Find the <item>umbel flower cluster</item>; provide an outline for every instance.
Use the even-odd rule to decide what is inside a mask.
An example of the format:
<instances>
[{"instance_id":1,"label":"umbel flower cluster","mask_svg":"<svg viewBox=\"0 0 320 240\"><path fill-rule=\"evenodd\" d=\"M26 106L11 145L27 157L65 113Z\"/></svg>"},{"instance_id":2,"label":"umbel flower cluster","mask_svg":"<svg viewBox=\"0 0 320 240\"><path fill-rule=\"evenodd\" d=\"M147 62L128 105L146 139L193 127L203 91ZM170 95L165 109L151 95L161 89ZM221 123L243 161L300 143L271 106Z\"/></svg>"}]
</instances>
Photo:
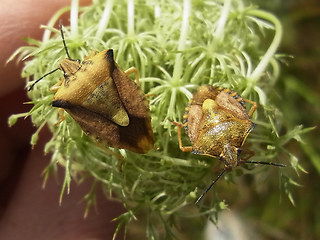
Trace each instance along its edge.
<instances>
[{"instance_id":1,"label":"umbel flower cluster","mask_svg":"<svg viewBox=\"0 0 320 240\"><path fill-rule=\"evenodd\" d=\"M54 15L44 30L42 41L27 39L29 46L19 48L9 60L16 58L26 64L21 75L27 80L27 88L37 79L56 68L63 59L67 58L59 30L53 27L63 13L71 11L70 26L64 25L65 40L70 56L74 59L83 59L94 50L99 52L108 49L113 49L115 60L120 68L124 70L134 66L139 70L141 90L146 94L150 104L152 127L155 139L155 149L143 155L122 149L110 148L115 154L109 154L88 137L70 115L64 113L66 119L56 126L59 119L58 109L51 105L55 93L49 90L63 77L61 70L47 76L28 92L32 108L29 112L12 115L8 124L13 125L19 117L29 117L38 129L31 138L32 146L37 143L39 133L43 127L48 126L52 133L52 138L46 145L44 151L51 154L51 161L45 170L45 180L60 165L65 167L65 180L62 187L61 198L68 189L72 180L79 181L89 176L95 179L93 190L99 182L106 190L108 197L115 196L129 211L118 217L119 225L129 223L139 212L143 212L148 220L146 231L150 240L159 237L162 231L168 232L176 223L177 217L211 216L214 220L220 210L226 208L225 202L219 198L211 198L218 193L212 191L198 209L192 205L215 176L211 168L219 169L224 165L218 160L180 151L177 139L177 128L169 120L181 122L188 102L198 87L205 84L233 89L245 98L258 103L258 110L253 116L253 121L257 126L247 139L251 150L255 151L254 161L276 161L280 152L284 157L279 161L296 170L303 170L296 157L285 148L285 144L292 139L301 140L300 135L306 131L300 126L289 130L283 125L282 116L274 99L276 92L274 86L280 71L279 58L276 54L282 35L282 28L278 19L273 15L254 6L248 6L239 0L216 0L208 1L150 0L132 1L95 0L90 6L79 8L74 0L71 7L62 9ZM287 176L286 171L281 171L281 185L293 203L290 186L297 183ZM86 197L89 209L94 200L94 191L90 191ZM238 170L252 175L252 170L245 167ZM235 178L233 171L225 178L229 181ZM121 155L124 160L120 170L119 159L116 154ZM190 144L188 137L183 133L183 143ZM265 175L272 174L265 167Z\"/></svg>"}]
</instances>

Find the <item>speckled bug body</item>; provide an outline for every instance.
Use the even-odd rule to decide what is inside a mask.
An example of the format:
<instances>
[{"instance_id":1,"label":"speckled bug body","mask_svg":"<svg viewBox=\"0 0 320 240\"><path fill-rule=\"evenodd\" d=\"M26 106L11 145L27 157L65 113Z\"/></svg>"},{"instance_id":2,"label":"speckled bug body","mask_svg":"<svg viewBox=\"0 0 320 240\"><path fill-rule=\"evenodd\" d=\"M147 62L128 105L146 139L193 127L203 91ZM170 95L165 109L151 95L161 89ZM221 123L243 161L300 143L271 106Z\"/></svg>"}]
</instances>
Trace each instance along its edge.
<instances>
[{"instance_id":1,"label":"speckled bug body","mask_svg":"<svg viewBox=\"0 0 320 240\"><path fill-rule=\"evenodd\" d=\"M255 125L250 118L257 108L257 104L256 103L246 99L242 99L240 95L228 89L217 88L209 85L205 85L200 87L186 109L183 126L192 144L192 152L195 154L205 155L220 158L225 164L227 168L232 168L237 166L240 164L239 153L241 148L250 132L254 129ZM245 106L245 102L251 102L252 106L248 114ZM182 147L182 151L191 151L188 147L186 149Z\"/></svg>"},{"instance_id":2,"label":"speckled bug body","mask_svg":"<svg viewBox=\"0 0 320 240\"><path fill-rule=\"evenodd\" d=\"M199 88L190 101L183 118L183 123L171 122L178 126L178 138L181 151L217 158L224 163L224 169L195 203L198 203L202 198L210 189L213 185L227 170L231 170L243 163L253 163L271 165L283 167L285 165L266 162L262 162L246 161L254 154L249 150L245 150L251 154L245 159L240 159L241 148L245 142L248 135L254 129L255 125L250 119L257 108L257 104L251 100L245 99L235 92L229 89L224 89L220 87L216 87L209 85L204 85ZM192 146L183 146L181 138L181 128L184 127ZM246 102L252 105L248 113L245 104Z\"/></svg>"}]
</instances>

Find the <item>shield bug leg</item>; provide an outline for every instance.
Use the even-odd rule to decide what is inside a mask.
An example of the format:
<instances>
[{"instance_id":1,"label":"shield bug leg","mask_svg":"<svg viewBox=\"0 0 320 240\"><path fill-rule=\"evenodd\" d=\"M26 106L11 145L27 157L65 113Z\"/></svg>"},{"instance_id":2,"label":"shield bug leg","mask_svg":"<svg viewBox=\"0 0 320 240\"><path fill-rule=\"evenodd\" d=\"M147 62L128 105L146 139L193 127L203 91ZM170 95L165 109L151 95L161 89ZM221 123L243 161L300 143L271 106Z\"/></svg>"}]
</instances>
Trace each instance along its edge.
<instances>
[{"instance_id":1,"label":"shield bug leg","mask_svg":"<svg viewBox=\"0 0 320 240\"><path fill-rule=\"evenodd\" d=\"M60 108L58 109L59 121L53 125L57 126L66 119L65 118L65 117L63 113L64 113L64 109L62 108Z\"/></svg>"},{"instance_id":2,"label":"shield bug leg","mask_svg":"<svg viewBox=\"0 0 320 240\"><path fill-rule=\"evenodd\" d=\"M134 67L131 67L125 71L125 73L127 76L131 74L131 73L135 73L135 77L136 77L135 81L138 86L140 86L139 75L139 71L138 69Z\"/></svg>"},{"instance_id":3,"label":"shield bug leg","mask_svg":"<svg viewBox=\"0 0 320 240\"><path fill-rule=\"evenodd\" d=\"M186 147L182 145L181 133L181 129L183 125L181 123L175 122L171 120L169 120L170 122L178 127L178 137L179 147L182 152L191 152L193 150L192 147L193 146L186 146Z\"/></svg>"},{"instance_id":4,"label":"shield bug leg","mask_svg":"<svg viewBox=\"0 0 320 240\"><path fill-rule=\"evenodd\" d=\"M251 116L252 118L253 113L257 110L257 103L253 101L247 99L243 99L243 101L247 102L251 104L252 104L251 109L250 109L248 114L250 118Z\"/></svg>"},{"instance_id":5,"label":"shield bug leg","mask_svg":"<svg viewBox=\"0 0 320 240\"><path fill-rule=\"evenodd\" d=\"M57 92L60 87L61 86L63 81L61 79L60 81L51 87L50 86L50 91L53 92Z\"/></svg>"}]
</instances>

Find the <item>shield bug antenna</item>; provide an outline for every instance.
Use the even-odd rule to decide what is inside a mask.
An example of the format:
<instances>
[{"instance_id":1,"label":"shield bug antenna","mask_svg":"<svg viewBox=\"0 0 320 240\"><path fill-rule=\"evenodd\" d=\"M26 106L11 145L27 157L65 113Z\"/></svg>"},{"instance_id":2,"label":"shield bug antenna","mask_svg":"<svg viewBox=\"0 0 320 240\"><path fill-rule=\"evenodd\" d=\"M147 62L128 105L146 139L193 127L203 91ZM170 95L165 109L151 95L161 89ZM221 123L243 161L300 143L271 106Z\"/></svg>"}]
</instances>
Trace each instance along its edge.
<instances>
[{"instance_id":1,"label":"shield bug antenna","mask_svg":"<svg viewBox=\"0 0 320 240\"><path fill-rule=\"evenodd\" d=\"M71 59L70 54L69 56L68 48L67 48L65 40L63 31L62 26L62 21L60 18L59 26L60 30L63 43L64 47L65 50L67 55L68 59Z\"/></svg>"},{"instance_id":2,"label":"shield bug antenna","mask_svg":"<svg viewBox=\"0 0 320 240\"><path fill-rule=\"evenodd\" d=\"M63 31L62 26L63 26L62 24L62 20L60 20L59 23L59 27L61 35L61 36L63 43L66 54L69 60L70 59L71 61L71 58L69 54L68 49L66 45ZM38 82L47 76L57 71L57 70L61 70L60 67L62 66L59 66L59 67L47 73L38 79L29 87L28 91L31 91Z\"/></svg>"},{"instance_id":3,"label":"shield bug antenna","mask_svg":"<svg viewBox=\"0 0 320 240\"><path fill-rule=\"evenodd\" d=\"M195 203L197 205L205 195L212 187L223 175L227 171L229 171L243 163L271 165L280 167L284 167L285 165L274 163L265 162L245 161L253 155L252 151L248 150L251 155L245 159L240 159L241 149L251 131L254 129L255 125L250 119L257 108L257 104L251 100L245 99L235 92L229 89L225 89L208 85L204 85L199 88L190 101L185 113L183 117L183 123L171 122L178 127L178 135L179 147L181 151L217 158L224 163L224 170L215 178L211 184ZM192 146L182 146L181 131L183 126L190 140ZM248 113L244 103L248 103L252 105Z\"/></svg>"},{"instance_id":4,"label":"shield bug antenna","mask_svg":"<svg viewBox=\"0 0 320 240\"><path fill-rule=\"evenodd\" d=\"M286 165L277 163L268 162L252 161L243 161L240 163L249 164L255 164L268 165L280 167L286 167Z\"/></svg>"},{"instance_id":5,"label":"shield bug antenna","mask_svg":"<svg viewBox=\"0 0 320 240\"><path fill-rule=\"evenodd\" d=\"M29 87L28 91L31 91L36 84L41 80L47 76L57 71L58 70L60 69L58 68L55 69L51 71L52 72L47 73L38 79Z\"/></svg>"},{"instance_id":6,"label":"shield bug antenna","mask_svg":"<svg viewBox=\"0 0 320 240\"><path fill-rule=\"evenodd\" d=\"M213 186L220 178L226 171L226 169L223 169L220 173L213 181L210 185L205 191L197 200L195 203L195 205L199 205L198 204L201 200Z\"/></svg>"},{"instance_id":7,"label":"shield bug antenna","mask_svg":"<svg viewBox=\"0 0 320 240\"><path fill-rule=\"evenodd\" d=\"M201 200L213 186L222 176L228 169L229 171L228 167L225 167L220 173L212 182L209 186L200 197L196 200L195 205L199 205L198 204ZM286 167L286 165L282 164L274 163L270 162L266 162L248 161L241 161L240 159L241 164L255 164L268 165L280 167Z\"/></svg>"}]
</instances>

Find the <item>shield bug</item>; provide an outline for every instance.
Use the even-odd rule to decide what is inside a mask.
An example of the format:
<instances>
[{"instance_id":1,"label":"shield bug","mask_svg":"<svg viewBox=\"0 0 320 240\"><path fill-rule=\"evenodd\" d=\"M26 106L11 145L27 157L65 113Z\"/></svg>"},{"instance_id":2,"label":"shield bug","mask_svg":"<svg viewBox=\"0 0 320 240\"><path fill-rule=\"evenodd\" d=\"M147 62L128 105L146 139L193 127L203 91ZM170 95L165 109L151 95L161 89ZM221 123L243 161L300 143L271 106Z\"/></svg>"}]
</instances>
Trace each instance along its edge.
<instances>
[{"instance_id":1,"label":"shield bug","mask_svg":"<svg viewBox=\"0 0 320 240\"><path fill-rule=\"evenodd\" d=\"M64 110L76 121L87 135L97 142L111 147L127 149L137 153L145 153L153 148L154 143L149 106L144 94L138 85L138 69L132 68L126 71L122 71L115 62L112 49L92 53L82 61L72 59L69 54L64 38L62 25L60 22L60 30L65 51L68 58L62 60L58 68L46 74L31 85L29 92L42 79L48 75L58 70L62 70L64 77L50 89L56 92L52 102L52 106L59 108L60 121L57 124L65 120L61 110ZM127 76L134 71L136 74L136 83Z\"/></svg>"},{"instance_id":2,"label":"shield bug","mask_svg":"<svg viewBox=\"0 0 320 240\"><path fill-rule=\"evenodd\" d=\"M245 99L235 92L229 89L225 89L208 85L202 85L196 92L186 108L183 123L171 122L178 127L178 140L181 151L217 158L224 163L224 168L202 195L197 200L194 204L197 204L227 170L228 172L241 164L248 164L246 163L271 165L280 167L284 167L285 165L275 163L247 161L254 153L250 150L246 150L250 155L245 158L240 158L242 147L249 133L254 129L255 125L250 119L257 108L257 104L251 100ZM183 146L181 138L181 128L184 127L192 146ZM245 105L246 101L252 105L248 113Z\"/></svg>"}]
</instances>

